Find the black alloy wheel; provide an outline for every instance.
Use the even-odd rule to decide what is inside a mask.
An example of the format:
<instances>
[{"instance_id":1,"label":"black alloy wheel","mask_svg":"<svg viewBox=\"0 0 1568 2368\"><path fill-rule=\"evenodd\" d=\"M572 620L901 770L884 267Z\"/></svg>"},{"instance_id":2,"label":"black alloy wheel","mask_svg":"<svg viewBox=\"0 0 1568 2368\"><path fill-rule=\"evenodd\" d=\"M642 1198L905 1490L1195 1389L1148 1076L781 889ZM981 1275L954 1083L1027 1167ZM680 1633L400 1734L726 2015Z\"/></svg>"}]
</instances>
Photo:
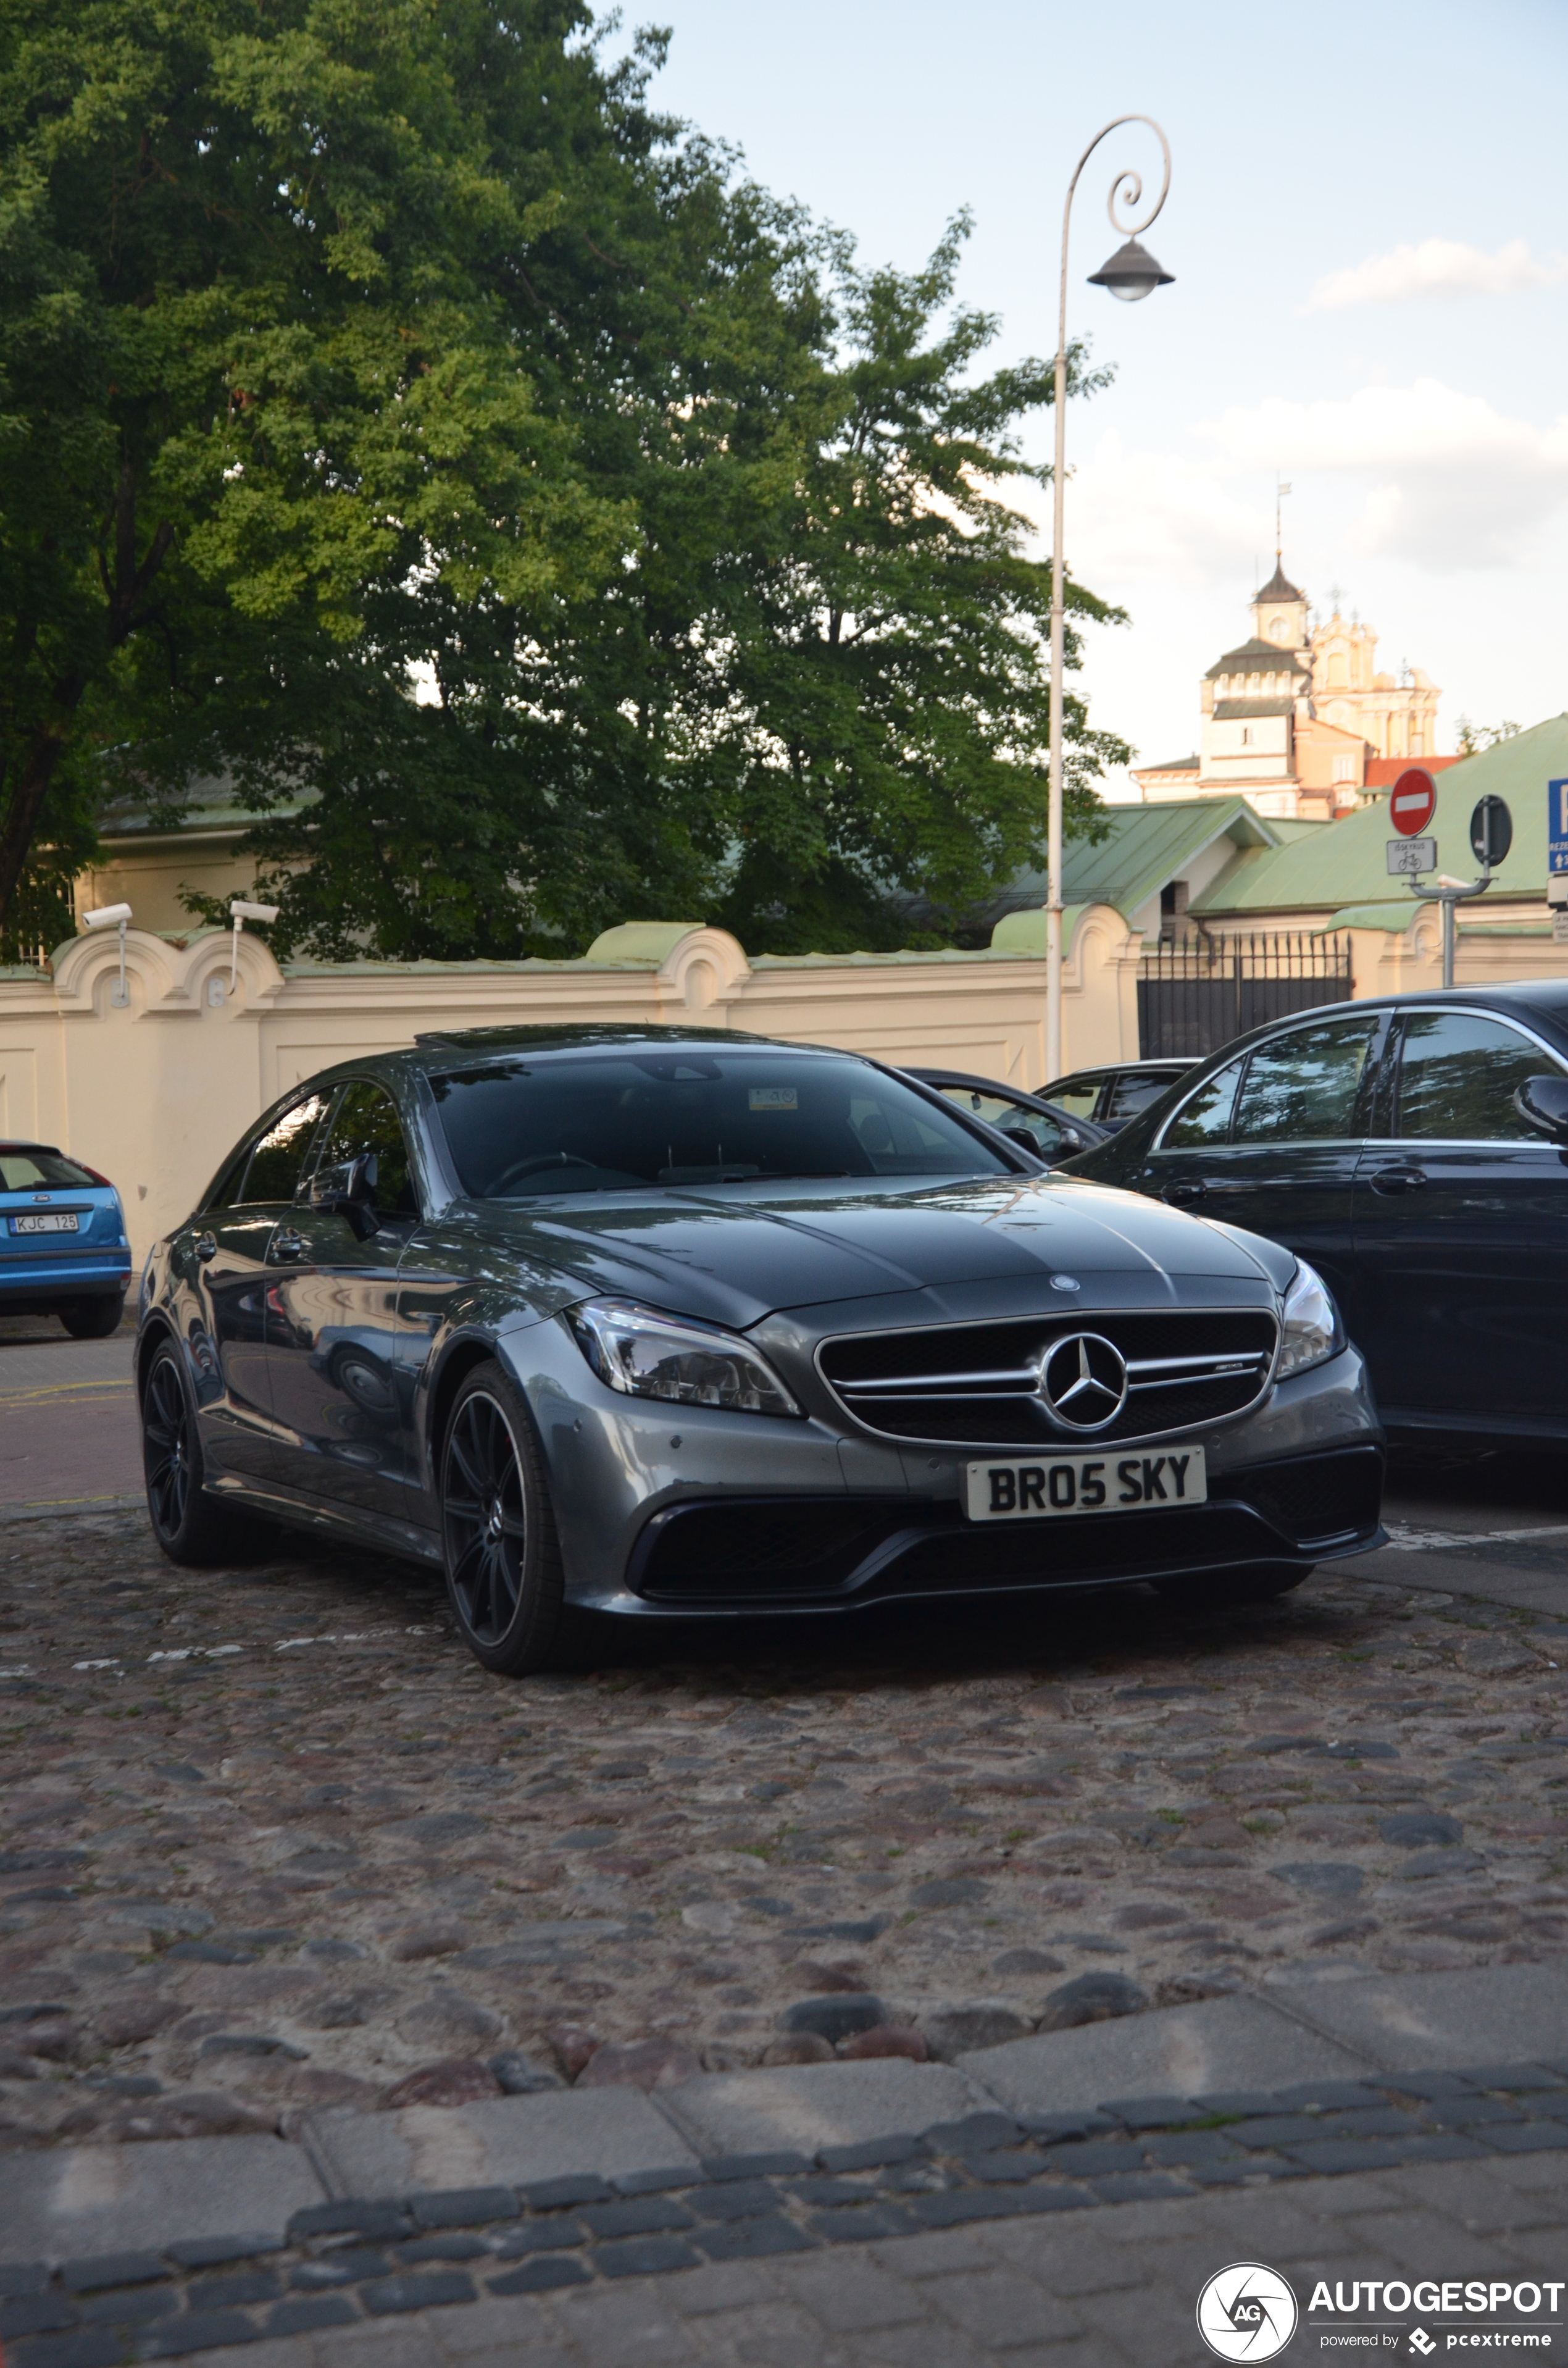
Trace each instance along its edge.
<instances>
[{"instance_id":1,"label":"black alloy wheel","mask_svg":"<svg viewBox=\"0 0 1568 2368\"><path fill-rule=\"evenodd\" d=\"M557 1531L532 1428L517 1393L499 1364L489 1360L465 1376L449 1417L441 1459L440 1495L441 1530L449 1597L466 1642L483 1665L495 1673L517 1676L562 1665L582 1635L581 1621L563 1601L563 1576Z\"/></svg>"},{"instance_id":2,"label":"black alloy wheel","mask_svg":"<svg viewBox=\"0 0 1568 2368\"><path fill-rule=\"evenodd\" d=\"M176 1564L204 1565L233 1558L238 1542L230 1508L203 1495L204 1463L194 1411L176 1345L165 1337L154 1349L142 1381L142 1409L145 1484L150 1521L160 1548Z\"/></svg>"}]
</instances>

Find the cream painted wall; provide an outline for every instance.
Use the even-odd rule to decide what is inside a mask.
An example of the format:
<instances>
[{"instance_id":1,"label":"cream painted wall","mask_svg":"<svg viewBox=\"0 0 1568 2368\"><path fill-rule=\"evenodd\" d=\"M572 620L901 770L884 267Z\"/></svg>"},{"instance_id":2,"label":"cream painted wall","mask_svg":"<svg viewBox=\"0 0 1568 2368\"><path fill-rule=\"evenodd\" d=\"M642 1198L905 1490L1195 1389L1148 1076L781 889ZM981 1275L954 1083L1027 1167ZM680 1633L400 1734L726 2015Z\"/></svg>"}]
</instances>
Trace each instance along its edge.
<instances>
[{"instance_id":1,"label":"cream painted wall","mask_svg":"<svg viewBox=\"0 0 1568 2368\"><path fill-rule=\"evenodd\" d=\"M417 1032L502 1025L619 1021L709 1025L863 1052L899 1064L959 1067L1034 1087L1044 1082L1044 913L1010 915L989 952L756 959L723 931L677 923L633 925L606 933L583 962L280 967L255 935L240 939L237 984L231 987L231 937L209 930L180 942L132 928L126 942L130 1008L111 1004L119 951L113 930L72 939L47 973L0 975L0 1126L58 1144L112 1178L121 1190L135 1258L187 1214L227 1151L256 1115L291 1085L340 1060L408 1044ZM1137 1055L1136 975L1141 945L1119 913L1098 905L1075 913L1063 985L1068 1065Z\"/></svg>"}]
</instances>

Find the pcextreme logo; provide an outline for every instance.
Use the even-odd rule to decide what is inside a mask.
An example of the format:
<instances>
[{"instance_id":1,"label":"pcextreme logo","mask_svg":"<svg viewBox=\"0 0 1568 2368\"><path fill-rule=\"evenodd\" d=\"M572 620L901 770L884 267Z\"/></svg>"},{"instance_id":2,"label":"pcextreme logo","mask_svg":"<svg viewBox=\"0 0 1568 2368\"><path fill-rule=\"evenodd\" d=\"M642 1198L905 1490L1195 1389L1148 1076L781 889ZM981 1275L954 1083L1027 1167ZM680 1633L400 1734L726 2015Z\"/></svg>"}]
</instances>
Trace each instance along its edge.
<instances>
[{"instance_id":1,"label":"pcextreme logo","mask_svg":"<svg viewBox=\"0 0 1568 2368\"><path fill-rule=\"evenodd\" d=\"M1292 2288L1279 2273L1264 2264L1242 2262L1229 2265L1209 2279L1199 2295L1197 2309L1198 2330L1210 2351L1225 2362L1262 2362L1274 2359L1290 2341L1297 2328L1298 2307Z\"/></svg>"}]
</instances>

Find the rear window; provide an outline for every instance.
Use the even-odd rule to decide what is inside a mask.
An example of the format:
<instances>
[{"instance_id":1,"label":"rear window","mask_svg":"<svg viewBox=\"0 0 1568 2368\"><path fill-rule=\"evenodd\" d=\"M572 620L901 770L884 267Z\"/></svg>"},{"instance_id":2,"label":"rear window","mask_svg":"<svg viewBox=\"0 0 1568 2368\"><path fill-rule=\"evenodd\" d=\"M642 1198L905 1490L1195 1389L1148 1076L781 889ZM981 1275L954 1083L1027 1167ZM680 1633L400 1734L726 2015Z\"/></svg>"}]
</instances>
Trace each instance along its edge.
<instances>
[{"instance_id":1,"label":"rear window","mask_svg":"<svg viewBox=\"0 0 1568 2368\"><path fill-rule=\"evenodd\" d=\"M37 1189L95 1187L100 1181L91 1172L55 1150L40 1148L0 1150L0 1189L12 1192Z\"/></svg>"},{"instance_id":2,"label":"rear window","mask_svg":"<svg viewBox=\"0 0 1568 2368\"><path fill-rule=\"evenodd\" d=\"M813 1178L974 1176L1007 1172L1006 1163L955 1120L897 1080L855 1061L771 1049L483 1062L429 1079L452 1158L465 1192L475 1197L506 1199Z\"/></svg>"}]
</instances>

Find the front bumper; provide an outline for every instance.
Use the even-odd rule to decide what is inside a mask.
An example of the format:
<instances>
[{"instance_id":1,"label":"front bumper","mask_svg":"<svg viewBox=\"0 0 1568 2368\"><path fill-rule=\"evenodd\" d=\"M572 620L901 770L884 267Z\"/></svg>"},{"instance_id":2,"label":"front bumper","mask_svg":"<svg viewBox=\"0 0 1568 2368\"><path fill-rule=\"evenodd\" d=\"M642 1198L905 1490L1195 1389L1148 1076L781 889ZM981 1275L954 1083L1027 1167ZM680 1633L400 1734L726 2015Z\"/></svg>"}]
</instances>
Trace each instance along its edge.
<instances>
[{"instance_id":1,"label":"front bumper","mask_svg":"<svg viewBox=\"0 0 1568 2368\"><path fill-rule=\"evenodd\" d=\"M976 1450L903 1449L814 1418L794 1421L632 1399L597 1383L562 1326L547 1320L505 1337L498 1347L531 1406L549 1473L570 1600L624 1617L818 1612L900 1599L1119 1585L1263 1565L1294 1571L1377 1544L1384 1444L1359 1355L1354 1349L1275 1387L1251 1414L1196 1437L1207 1452L1210 1500L1201 1507L993 1526L968 1522L960 1506L965 1465Z\"/></svg>"}]
</instances>

